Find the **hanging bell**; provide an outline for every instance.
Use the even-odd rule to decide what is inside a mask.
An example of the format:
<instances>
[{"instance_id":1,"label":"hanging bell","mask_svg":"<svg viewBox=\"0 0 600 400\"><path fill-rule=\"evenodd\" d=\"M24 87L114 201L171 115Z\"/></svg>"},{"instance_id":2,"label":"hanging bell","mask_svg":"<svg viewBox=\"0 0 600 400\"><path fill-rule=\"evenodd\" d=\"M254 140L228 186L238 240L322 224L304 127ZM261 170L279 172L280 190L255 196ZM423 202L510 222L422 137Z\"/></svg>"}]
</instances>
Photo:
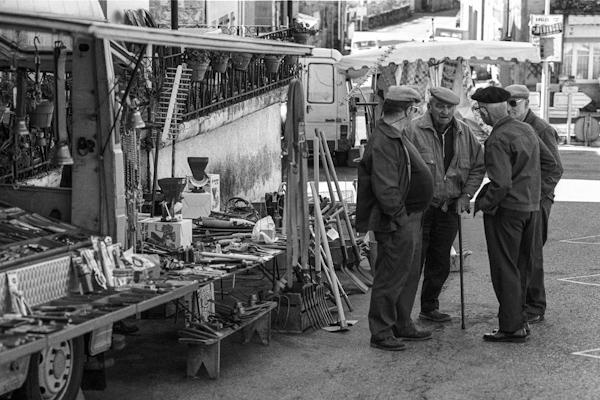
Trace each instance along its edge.
<instances>
[{"instance_id":1,"label":"hanging bell","mask_svg":"<svg viewBox=\"0 0 600 400\"><path fill-rule=\"evenodd\" d=\"M54 161L56 165L73 165L73 159L70 152L68 144L65 142L61 142L56 146L56 151L54 157Z\"/></svg>"},{"instance_id":2,"label":"hanging bell","mask_svg":"<svg viewBox=\"0 0 600 400\"><path fill-rule=\"evenodd\" d=\"M19 118L16 125L15 126L15 131L18 135L23 136L27 136L29 135L29 131L27 127L27 125L24 118Z\"/></svg>"},{"instance_id":3,"label":"hanging bell","mask_svg":"<svg viewBox=\"0 0 600 400\"><path fill-rule=\"evenodd\" d=\"M136 108L130 113L127 126L130 129L140 129L145 127L146 125L143 119L142 119L140 111Z\"/></svg>"}]
</instances>

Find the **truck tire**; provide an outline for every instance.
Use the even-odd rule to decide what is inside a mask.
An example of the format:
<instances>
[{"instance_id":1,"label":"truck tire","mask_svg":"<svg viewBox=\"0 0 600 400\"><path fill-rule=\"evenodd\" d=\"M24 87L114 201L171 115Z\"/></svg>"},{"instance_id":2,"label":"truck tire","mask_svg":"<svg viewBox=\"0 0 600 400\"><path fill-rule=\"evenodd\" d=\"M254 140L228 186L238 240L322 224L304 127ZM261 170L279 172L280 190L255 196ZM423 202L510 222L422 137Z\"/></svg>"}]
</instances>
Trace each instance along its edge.
<instances>
[{"instance_id":1,"label":"truck tire","mask_svg":"<svg viewBox=\"0 0 600 400\"><path fill-rule=\"evenodd\" d=\"M348 151L341 152L339 151L337 152L335 152L335 162L336 166L344 167L347 166Z\"/></svg>"},{"instance_id":2,"label":"truck tire","mask_svg":"<svg viewBox=\"0 0 600 400\"><path fill-rule=\"evenodd\" d=\"M22 387L13 393L12 400L75 400L79 391L83 374L84 360L84 340L83 336L62 342L53 347L32 355L26 380Z\"/></svg>"}]
</instances>

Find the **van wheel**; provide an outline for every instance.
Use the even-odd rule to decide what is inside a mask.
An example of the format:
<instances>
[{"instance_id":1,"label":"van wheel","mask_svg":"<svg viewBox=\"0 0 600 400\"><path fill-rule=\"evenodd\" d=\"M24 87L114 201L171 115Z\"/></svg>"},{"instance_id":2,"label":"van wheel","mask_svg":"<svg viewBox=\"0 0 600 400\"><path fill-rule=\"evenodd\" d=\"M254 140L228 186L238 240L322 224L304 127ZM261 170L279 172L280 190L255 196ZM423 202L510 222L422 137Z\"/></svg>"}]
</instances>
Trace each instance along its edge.
<instances>
[{"instance_id":1,"label":"van wheel","mask_svg":"<svg viewBox=\"0 0 600 400\"><path fill-rule=\"evenodd\" d=\"M84 341L82 336L68 341L64 341L31 356L27 378L23 386L13 393L12 399L21 400L75 400L79 391L83 374L84 360Z\"/></svg>"},{"instance_id":2,"label":"van wheel","mask_svg":"<svg viewBox=\"0 0 600 400\"><path fill-rule=\"evenodd\" d=\"M344 167L347 166L348 151L344 152L335 152L335 162L336 166Z\"/></svg>"}]
</instances>

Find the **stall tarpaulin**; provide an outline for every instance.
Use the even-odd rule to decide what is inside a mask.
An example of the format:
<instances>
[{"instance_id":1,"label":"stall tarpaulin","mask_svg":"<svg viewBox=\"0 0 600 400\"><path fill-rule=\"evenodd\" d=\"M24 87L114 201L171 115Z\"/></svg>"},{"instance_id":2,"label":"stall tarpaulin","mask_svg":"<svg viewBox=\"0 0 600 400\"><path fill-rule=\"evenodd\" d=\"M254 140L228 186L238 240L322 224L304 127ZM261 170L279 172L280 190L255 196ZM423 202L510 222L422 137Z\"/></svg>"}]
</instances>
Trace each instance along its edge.
<instances>
[{"instance_id":1,"label":"stall tarpaulin","mask_svg":"<svg viewBox=\"0 0 600 400\"><path fill-rule=\"evenodd\" d=\"M531 44L522 42L457 40L450 41L410 42L401 43L394 46L362 51L362 52L342 57L337 66L349 79L355 79L366 74L375 65L379 65L380 76L387 76L392 68L395 72L395 82L388 78L383 81L377 80L377 88L385 91L390 84L413 85L427 101L429 87L445 86L455 91L462 100L457 110L463 117L477 119L472 113L469 92L475 87L470 77L470 64L496 64L522 62L540 63L539 49ZM481 136L486 136L484 131Z\"/></svg>"},{"instance_id":2,"label":"stall tarpaulin","mask_svg":"<svg viewBox=\"0 0 600 400\"><path fill-rule=\"evenodd\" d=\"M433 60L438 61L462 59L467 60L484 62L492 64L501 61L509 61L540 63L539 49L531 44L523 42L491 41L459 40L454 41L407 42L395 45L393 49L381 62L382 67L392 64L401 65L405 62L413 62L419 60L428 61ZM343 71L353 70L357 71L362 70L366 72L378 59L384 55L386 48L378 48L342 57L337 67Z\"/></svg>"}]
</instances>

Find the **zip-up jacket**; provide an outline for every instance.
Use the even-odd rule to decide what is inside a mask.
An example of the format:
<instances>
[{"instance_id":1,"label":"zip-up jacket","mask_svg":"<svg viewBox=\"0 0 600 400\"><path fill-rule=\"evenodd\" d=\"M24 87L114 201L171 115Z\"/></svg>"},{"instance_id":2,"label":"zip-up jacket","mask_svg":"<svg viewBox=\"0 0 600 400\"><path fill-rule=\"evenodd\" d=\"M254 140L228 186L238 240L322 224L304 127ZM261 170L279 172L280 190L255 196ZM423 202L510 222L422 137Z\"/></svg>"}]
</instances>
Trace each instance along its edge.
<instances>
[{"instance_id":1,"label":"zip-up jacket","mask_svg":"<svg viewBox=\"0 0 600 400\"><path fill-rule=\"evenodd\" d=\"M446 172L444 166L444 134L441 141L432 122L431 114L428 112L412 122L412 128L409 133L409 138L430 168L434 181L434 197L431 205L438 207L446 202L450 202L464 194L472 197L480 187L485 174L484 155L483 148L467 124L455 118L450 122L454 140L454 155Z\"/></svg>"},{"instance_id":2,"label":"zip-up jacket","mask_svg":"<svg viewBox=\"0 0 600 400\"><path fill-rule=\"evenodd\" d=\"M369 230L384 232L395 231L407 218L407 214L405 202L410 183L410 158L407 150L403 143L402 132L380 119L377 123L366 147L358 168L357 206L356 215L356 229L360 232L365 232Z\"/></svg>"},{"instance_id":3,"label":"zip-up jacket","mask_svg":"<svg viewBox=\"0 0 600 400\"><path fill-rule=\"evenodd\" d=\"M542 198L546 197L552 200L554 199L554 191L557 184L561 177L564 170L561 162L558 150L558 143L559 139L557 131L553 127L530 110L529 109L523 121L531 126L551 153L557 164L555 170L551 171L547 180L542 174Z\"/></svg>"},{"instance_id":4,"label":"zip-up jacket","mask_svg":"<svg viewBox=\"0 0 600 400\"><path fill-rule=\"evenodd\" d=\"M539 210L539 206L542 183L542 175L547 177L551 175L550 171L556 169L556 162L548 149L534 131L532 127L525 123L506 116L495 124L490 136L485 143L485 165L490 182L479 192L476 207L489 214L495 214L498 207L519 211L529 212Z\"/></svg>"}]
</instances>

